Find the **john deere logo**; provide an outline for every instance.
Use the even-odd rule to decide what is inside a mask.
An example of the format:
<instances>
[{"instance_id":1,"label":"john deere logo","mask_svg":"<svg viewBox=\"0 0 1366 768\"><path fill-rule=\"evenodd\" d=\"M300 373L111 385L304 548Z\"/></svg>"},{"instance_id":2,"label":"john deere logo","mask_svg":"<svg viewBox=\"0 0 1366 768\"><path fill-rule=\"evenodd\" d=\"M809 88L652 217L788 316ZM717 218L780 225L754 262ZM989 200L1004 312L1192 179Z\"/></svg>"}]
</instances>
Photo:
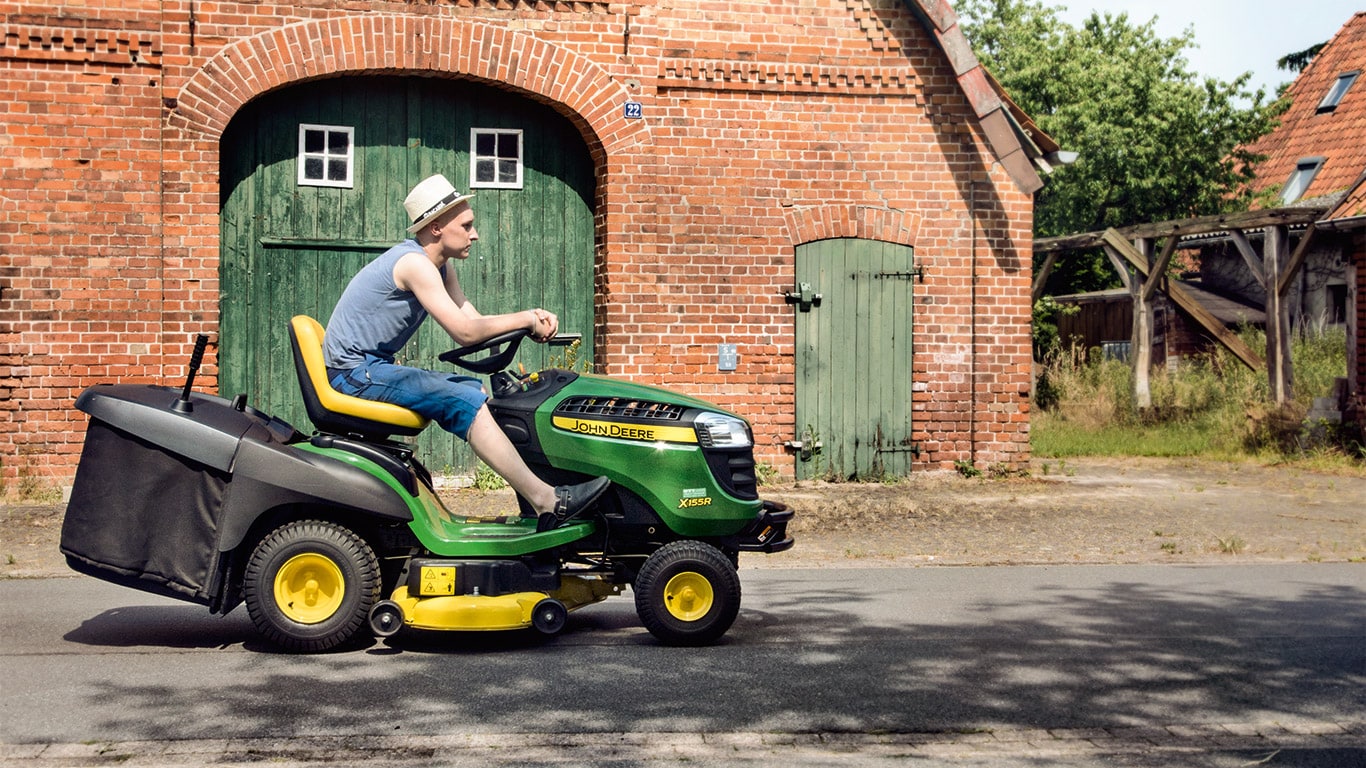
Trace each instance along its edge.
<instances>
[{"instance_id":1,"label":"john deere logo","mask_svg":"<svg viewBox=\"0 0 1366 768\"><path fill-rule=\"evenodd\" d=\"M552 421L555 427L579 434L634 441L652 442L697 443L695 431L690 427L619 423L555 416Z\"/></svg>"}]
</instances>

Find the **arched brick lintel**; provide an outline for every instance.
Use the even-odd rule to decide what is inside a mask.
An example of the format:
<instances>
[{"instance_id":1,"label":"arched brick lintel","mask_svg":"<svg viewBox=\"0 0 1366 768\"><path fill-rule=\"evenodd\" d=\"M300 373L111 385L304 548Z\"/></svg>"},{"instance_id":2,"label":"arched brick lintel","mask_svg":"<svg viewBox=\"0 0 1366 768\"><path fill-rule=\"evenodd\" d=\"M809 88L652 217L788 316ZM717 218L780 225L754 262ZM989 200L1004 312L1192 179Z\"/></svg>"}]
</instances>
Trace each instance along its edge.
<instances>
[{"instance_id":1,"label":"arched brick lintel","mask_svg":"<svg viewBox=\"0 0 1366 768\"><path fill-rule=\"evenodd\" d=\"M914 247L921 224L921 216L915 213L898 209L852 204L842 205L800 206L789 208L786 215L788 229L793 246L816 241L835 238L855 238L882 241Z\"/></svg>"},{"instance_id":2,"label":"arched brick lintel","mask_svg":"<svg viewBox=\"0 0 1366 768\"><path fill-rule=\"evenodd\" d=\"M567 109L566 117L577 123L594 151L610 156L616 148L644 140L645 121L624 119L622 104L629 99L626 90L591 60L526 33L484 23L439 17L366 14L303 22L264 32L226 46L183 86L169 119L170 127L219 139L234 114L252 98L288 84L347 73L392 73L461 75L516 89Z\"/></svg>"}]
</instances>

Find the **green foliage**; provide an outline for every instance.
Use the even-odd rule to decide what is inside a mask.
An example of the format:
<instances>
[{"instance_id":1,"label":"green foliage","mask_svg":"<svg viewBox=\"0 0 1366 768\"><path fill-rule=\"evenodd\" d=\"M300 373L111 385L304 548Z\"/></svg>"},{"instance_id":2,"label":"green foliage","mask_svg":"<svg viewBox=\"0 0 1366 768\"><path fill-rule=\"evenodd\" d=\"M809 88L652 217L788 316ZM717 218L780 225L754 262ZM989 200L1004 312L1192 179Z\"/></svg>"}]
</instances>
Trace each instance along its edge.
<instances>
[{"instance_id":1,"label":"green foliage","mask_svg":"<svg viewBox=\"0 0 1366 768\"><path fill-rule=\"evenodd\" d=\"M958 474L966 478L977 478L983 476L983 471L975 467L971 460L964 459L954 461L954 467Z\"/></svg>"},{"instance_id":2,"label":"green foliage","mask_svg":"<svg viewBox=\"0 0 1366 768\"><path fill-rule=\"evenodd\" d=\"M487 491L499 490L507 487L507 483L498 473L481 461L476 468L471 486L476 490Z\"/></svg>"},{"instance_id":3,"label":"green foliage","mask_svg":"<svg viewBox=\"0 0 1366 768\"><path fill-rule=\"evenodd\" d=\"M1155 368L1150 377L1152 408L1141 410L1135 407L1131 367L1126 363L1105 359L1075 347L1043 364L1039 378L1048 380L1050 403L1040 403L1031 421L1033 451L1040 458L1086 455L1203 456L1230 458L1251 455L1300 455L1309 450L1304 416L1313 398L1327 395L1346 370L1346 334L1341 328L1297 337L1292 345L1295 402L1279 408L1267 402L1269 389L1265 371L1252 372L1222 347L1206 356L1183 361L1174 371ZM1252 348L1265 348L1264 333L1245 329L1240 335ZM1344 439L1340 447L1345 456L1360 460L1359 449Z\"/></svg>"},{"instance_id":4,"label":"green foliage","mask_svg":"<svg viewBox=\"0 0 1366 768\"><path fill-rule=\"evenodd\" d=\"M1052 296L1044 296L1032 306L1032 331L1034 354L1035 360L1044 360L1057 356L1062 350L1061 338L1058 333L1056 318L1074 314L1080 311L1080 306L1059 304Z\"/></svg>"},{"instance_id":5,"label":"green foliage","mask_svg":"<svg viewBox=\"0 0 1366 768\"><path fill-rule=\"evenodd\" d=\"M581 347L581 339L576 339L565 347L563 355L551 355L547 362L547 368L557 368L584 373L592 373L593 367L591 359L587 358L580 359Z\"/></svg>"},{"instance_id":6,"label":"green foliage","mask_svg":"<svg viewBox=\"0 0 1366 768\"><path fill-rule=\"evenodd\" d=\"M1153 20L1134 26L1126 15L1093 14L1078 28L1059 20L1055 9L1030 0L964 0L956 5L966 35L978 55L1014 99L1063 149L1080 154L1076 163L1056 169L1036 197L1035 235L1046 237L1244 209L1250 201L1251 164L1257 159L1239 149L1272 129L1285 104L1269 102L1263 90L1248 91L1249 72L1228 83L1190 73L1183 52L1194 43L1192 30L1170 39L1157 36ZM1085 257L1075 255L1049 278L1048 293L1060 294L1111 287L1118 282L1101 252Z\"/></svg>"},{"instance_id":7,"label":"green foliage","mask_svg":"<svg viewBox=\"0 0 1366 768\"><path fill-rule=\"evenodd\" d=\"M1278 69L1286 70L1296 73L1302 72L1313 60L1326 44L1326 40L1301 51L1293 52L1284 56L1277 60Z\"/></svg>"}]
</instances>

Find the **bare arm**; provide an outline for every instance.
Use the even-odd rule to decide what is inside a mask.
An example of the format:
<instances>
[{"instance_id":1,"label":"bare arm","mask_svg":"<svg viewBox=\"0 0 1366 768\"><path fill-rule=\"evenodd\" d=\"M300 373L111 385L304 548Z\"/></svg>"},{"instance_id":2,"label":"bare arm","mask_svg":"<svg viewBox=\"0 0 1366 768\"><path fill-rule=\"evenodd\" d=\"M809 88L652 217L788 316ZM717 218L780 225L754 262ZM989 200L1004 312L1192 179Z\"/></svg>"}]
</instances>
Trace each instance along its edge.
<instances>
[{"instance_id":1,"label":"bare arm","mask_svg":"<svg viewBox=\"0 0 1366 768\"><path fill-rule=\"evenodd\" d=\"M554 334L556 325L554 315L543 310L529 310L501 315L483 316L473 306L463 292L453 270L448 267L446 281L433 263L419 253L412 253L401 258L394 267L395 284L401 289L411 291L428 312L459 346L469 346L513 330L526 329L539 338L547 338Z\"/></svg>"}]
</instances>

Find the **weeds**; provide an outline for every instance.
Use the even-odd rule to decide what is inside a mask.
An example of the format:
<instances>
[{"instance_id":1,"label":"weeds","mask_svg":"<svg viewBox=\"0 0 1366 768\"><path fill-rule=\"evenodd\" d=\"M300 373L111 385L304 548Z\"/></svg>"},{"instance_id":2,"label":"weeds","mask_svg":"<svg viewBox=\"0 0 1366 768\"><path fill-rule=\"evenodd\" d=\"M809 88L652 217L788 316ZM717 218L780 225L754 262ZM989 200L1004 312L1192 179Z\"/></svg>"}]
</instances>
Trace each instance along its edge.
<instances>
[{"instance_id":1,"label":"weeds","mask_svg":"<svg viewBox=\"0 0 1366 768\"><path fill-rule=\"evenodd\" d=\"M1201 357L1183 360L1173 369L1155 368L1150 377L1152 407L1140 410L1134 401L1131 366L1076 346L1051 356L1041 367L1036 404L1041 408L1032 415L1031 433L1035 455L1042 458L1092 455L1193 456L1229 459L1249 457L1310 459L1325 463L1362 463L1366 449L1347 432L1304 423L1312 399L1332 393L1335 380L1346 372L1346 335L1343 329L1329 329L1314 335L1299 335L1291 346L1296 400L1281 407L1268 404L1268 385L1264 371L1252 372L1221 347ZM1245 328L1240 335L1253 348L1265 347L1263 332ZM1311 429L1316 433L1327 437L1311 440Z\"/></svg>"},{"instance_id":2,"label":"weeds","mask_svg":"<svg viewBox=\"0 0 1366 768\"><path fill-rule=\"evenodd\" d=\"M1218 551L1224 554L1241 554L1246 547L1246 543L1242 538L1235 536L1227 537L1216 537Z\"/></svg>"},{"instance_id":3,"label":"weeds","mask_svg":"<svg viewBox=\"0 0 1366 768\"><path fill-rule=\"evenodd\" d=\"M487 491L500 490L507 487L507 481L486 464L480 462L475 470L471 486L476 490Z\"/></svg>"}]
</instances>

